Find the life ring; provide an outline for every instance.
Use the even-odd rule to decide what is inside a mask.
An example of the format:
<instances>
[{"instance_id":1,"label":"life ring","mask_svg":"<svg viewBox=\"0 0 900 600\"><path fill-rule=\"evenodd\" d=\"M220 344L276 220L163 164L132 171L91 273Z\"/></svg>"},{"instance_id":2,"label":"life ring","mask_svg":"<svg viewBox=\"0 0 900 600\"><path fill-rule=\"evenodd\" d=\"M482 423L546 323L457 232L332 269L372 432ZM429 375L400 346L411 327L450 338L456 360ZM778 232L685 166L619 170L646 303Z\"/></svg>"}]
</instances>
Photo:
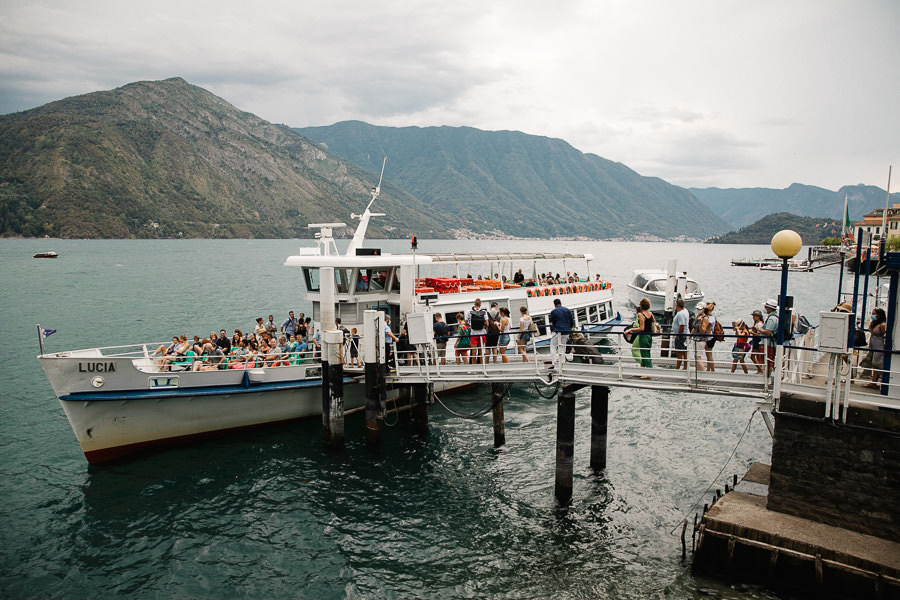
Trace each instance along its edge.
<instances>
[{"instance_id":1,"label":"life ring","mask_svg":"<svg viewBox=\"0 0 900 600\"><path fill-rule=\"evenodd\" d=\"M529 289L527 291L527 296L529 297L533 297L533 290Z\"/></svg>"}]
</instances>

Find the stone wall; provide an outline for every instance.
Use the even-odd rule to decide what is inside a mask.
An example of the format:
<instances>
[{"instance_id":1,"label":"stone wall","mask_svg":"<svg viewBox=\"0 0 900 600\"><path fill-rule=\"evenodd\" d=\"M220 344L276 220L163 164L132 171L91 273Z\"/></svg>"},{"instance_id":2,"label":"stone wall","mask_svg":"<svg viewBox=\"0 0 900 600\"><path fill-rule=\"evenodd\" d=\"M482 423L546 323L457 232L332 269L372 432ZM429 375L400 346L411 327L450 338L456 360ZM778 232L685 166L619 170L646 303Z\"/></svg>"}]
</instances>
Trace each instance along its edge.
<instances>
[{"instance_id":1,"label":"stone wall","mask_svg":"<svg viewBox=\"0 0 900 600\"><path fill-rule=\"evenodd\" d=\"M776 417L775 433L767 509L799 516L895 541L900 542L900 414L896 411L851 407L846 424L823 419L824 403L793 396L783 396Z\"/></svg>"}]
</instances>

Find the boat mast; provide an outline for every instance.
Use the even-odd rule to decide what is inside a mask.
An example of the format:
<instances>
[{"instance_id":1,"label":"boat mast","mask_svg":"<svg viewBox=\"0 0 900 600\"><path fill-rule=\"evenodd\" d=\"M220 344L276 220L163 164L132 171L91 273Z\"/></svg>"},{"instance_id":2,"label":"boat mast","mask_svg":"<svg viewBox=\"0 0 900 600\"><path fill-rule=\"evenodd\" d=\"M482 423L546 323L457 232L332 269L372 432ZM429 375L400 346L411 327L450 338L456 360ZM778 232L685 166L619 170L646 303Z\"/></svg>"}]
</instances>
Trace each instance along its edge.
<instances>
[{"instance_id":1,"label":"boat mast","mask_svg":"<svg viewBox=\"0 0 900 600\"><path fill-rule=\"evenodd\" d=\"M362 245L370 218L373 216L385 216L385 213L371 213L370 208L379 195L384 170L386 162L386 155L383 161L381 173L379 177L378 185L372 189L372 197L364 212L360 215L355 214L351 214L351 218L359 218L360 222L346 251L346 256L351 256L355 255L356 249Z\"/></svg>"}]
</instances>

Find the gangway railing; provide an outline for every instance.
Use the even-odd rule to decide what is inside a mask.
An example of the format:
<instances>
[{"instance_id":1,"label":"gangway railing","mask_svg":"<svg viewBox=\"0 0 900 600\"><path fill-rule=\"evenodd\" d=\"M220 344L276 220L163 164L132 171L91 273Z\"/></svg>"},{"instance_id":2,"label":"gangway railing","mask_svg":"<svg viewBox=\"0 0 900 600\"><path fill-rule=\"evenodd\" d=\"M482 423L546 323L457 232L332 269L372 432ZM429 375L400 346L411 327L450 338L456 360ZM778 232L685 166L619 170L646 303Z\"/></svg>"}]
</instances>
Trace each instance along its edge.
<instances>
[{"instance_id":1,"label":"gangway railing","mask_svg":"<svg viewBox=\"0 0 900 600\"><path fill-rule=\"evenodd\" d=\"M900 409L900 402L889 394L893 382L872 384L873 377L883 380L885 371L874 366L861 365L860 352L869 348L851 349L845 356L819 351L815 345L815 330L808 337L800 336L776 351L770 374L766 374L766 340L746 351L738 351L735 346L736 339L748 337L726 332L712 349L705 348L708 335L684 334L687 348L682 355L677 355L669 332L640 334L651 336L652 342L649 348L649 366L644 366L645 357L625 339L624 332L629 326L620 324L600 336L588 335L581 344L567 339L555 361L551 360L547 342L530 343L525 354L518 354L511 345L488 359L456 361L452 351L453 339L447 345L447 355L441 356L434 345L422 345L412 350L396 352L389 379L396 383L447 381L456 382L525 382L594 385L727 395L756 398L763 410L772 411L782 393L798 393L824 401L826 418L845 419L850 402ZM601 351L602 365L598 360L596 350Z\"/></svg>"}]
</instances>

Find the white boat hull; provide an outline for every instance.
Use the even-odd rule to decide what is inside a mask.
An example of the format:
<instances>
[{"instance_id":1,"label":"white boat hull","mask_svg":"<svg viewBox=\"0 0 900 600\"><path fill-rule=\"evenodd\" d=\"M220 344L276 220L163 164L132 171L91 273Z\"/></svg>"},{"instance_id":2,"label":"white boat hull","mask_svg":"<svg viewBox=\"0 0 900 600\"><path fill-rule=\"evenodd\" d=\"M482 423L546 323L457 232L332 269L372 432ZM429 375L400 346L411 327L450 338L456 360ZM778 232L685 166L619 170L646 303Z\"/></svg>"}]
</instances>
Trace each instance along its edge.
<instances>
[{"instance_id":1,"label":"white boat hull","mask_svg":"<svg viewBox=\"0 0 900 600\"><path fill-rule=\"evenodd\" d=\"M59 399L60 404L89 463L98 464L160 446L174 445L249 428L322 415L321 365L317 364L235 370L164 372L152 367L150 360L139 358L103 357L97 349L39 356L39 360ZM348 412L366 406L361 374L347 372L345 376L343 407ZM438 392L467 387L461 384L435 386Z\"/></svg>"}]
</instances>

